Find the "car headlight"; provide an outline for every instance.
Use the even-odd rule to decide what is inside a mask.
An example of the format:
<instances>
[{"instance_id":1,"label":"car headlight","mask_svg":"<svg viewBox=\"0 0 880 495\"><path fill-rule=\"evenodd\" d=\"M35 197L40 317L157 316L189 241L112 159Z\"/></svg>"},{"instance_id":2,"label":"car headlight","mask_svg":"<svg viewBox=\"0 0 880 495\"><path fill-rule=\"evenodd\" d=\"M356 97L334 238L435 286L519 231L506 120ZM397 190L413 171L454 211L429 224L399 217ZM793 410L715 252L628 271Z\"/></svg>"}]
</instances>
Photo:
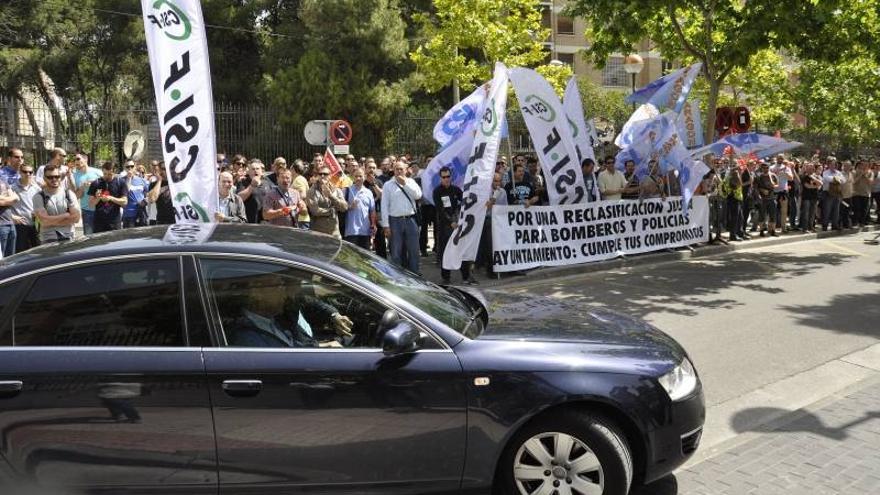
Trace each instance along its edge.
<instances>
[{"instance_id":1,"label":"car headlight","mask_svg":"<svg viewBox=\"0 0 880 495\"><path fill-rule=\"evenodd\" d=\"M696 387L697 383L697 375L695 370L689 359L684 358L682 362L665 375L661 376L658 380L660 384L666 391L672 401L677 401L690 395Z\"/></svg>"}]
</instances>

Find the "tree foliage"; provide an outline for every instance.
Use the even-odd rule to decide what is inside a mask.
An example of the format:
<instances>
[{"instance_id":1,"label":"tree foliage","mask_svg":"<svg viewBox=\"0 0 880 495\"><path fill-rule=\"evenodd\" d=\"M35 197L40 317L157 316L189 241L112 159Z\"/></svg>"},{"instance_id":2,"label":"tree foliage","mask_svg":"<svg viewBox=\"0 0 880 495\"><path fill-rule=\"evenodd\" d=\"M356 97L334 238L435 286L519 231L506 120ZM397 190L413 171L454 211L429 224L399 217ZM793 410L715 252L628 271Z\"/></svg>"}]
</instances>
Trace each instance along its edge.
<instances>
[{"instance_id":1,"label":"tree foliage","mask_svg":"<svg viewBox=\"0 0 880 495\"><path fill-rule=\"evenodd\" d=\"M787 48L804 41L811 26L819 26L845 3L840 0L748 0L681 0L674 2L667 0L573 0L569 7L570 13L584 17L591 28L588 34L592 41L589 52L600 67L613 52L629 52L640 41L647 38L654 42L667 59L703 62L702 72L709 86L706 117L706 139L711 140L716 105L720 90L734 70L747 68L754 55L768 48Z\"/></svg>"},{"instance_id":2,"label":"tree foliage","mask_svg":"<svg viewBox=\"0 0 880 495\"><path fill-rule=\"evenodd\" d=\"M549 35L549 31L541 26L541 17L538 0L434 0L434 13L421 13L413 16L422 27L423 40L410 55L420 77L419 83L428 91L433 93L448 87L456 80L461 88L468 91L490 79L495 62L503 62L509 67L536 67L543 64L546 57L542 43ZM561 70L556 68L541 68L546 73L560 76Z\"/></svg>"}]
</instances>

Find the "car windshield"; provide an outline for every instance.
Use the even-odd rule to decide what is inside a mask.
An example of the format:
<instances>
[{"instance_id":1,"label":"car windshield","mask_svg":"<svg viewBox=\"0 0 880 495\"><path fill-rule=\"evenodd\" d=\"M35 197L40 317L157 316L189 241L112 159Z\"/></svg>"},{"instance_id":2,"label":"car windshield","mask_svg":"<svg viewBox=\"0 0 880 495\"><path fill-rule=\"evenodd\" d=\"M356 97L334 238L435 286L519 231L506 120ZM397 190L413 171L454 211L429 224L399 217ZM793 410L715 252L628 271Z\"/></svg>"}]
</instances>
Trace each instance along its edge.
<instances>
[{"instance_id":1,"label":"car windshield","mask_svg":"<svg viewBox=\"0 0 880 495\"><path fill-rule=\"evenodd\" d=\"M333 260L334 264L343 268L370 282L375 284L403 299L460 333L465 334L478 308L471 307L471 302L461 294L449 291L395 265L380 257L343 243L338 253Z\"/></svg>"}]
</instances>

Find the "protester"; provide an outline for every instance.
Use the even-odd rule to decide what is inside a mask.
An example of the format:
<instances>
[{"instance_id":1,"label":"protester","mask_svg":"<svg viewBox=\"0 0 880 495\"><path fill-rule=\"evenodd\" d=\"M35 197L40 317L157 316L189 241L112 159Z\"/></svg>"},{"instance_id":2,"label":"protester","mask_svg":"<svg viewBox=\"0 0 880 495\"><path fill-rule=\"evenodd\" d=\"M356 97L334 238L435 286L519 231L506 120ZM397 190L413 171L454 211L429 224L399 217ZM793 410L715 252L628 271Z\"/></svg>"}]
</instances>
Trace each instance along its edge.
<instances>
[{"instance_id":1,"label":"protester","mask_svg":"<svg viewBox=\"0 0 880 495\"><path fill-rule=\"evenodd\" d=\"M513 175L511 180L505 187L507 194L507 201L509 205L521 205L527 208L538 203L539 198L533 184L526 179L524 166L519 164L514 164L513 169Z\"/></svg>"},{"instance_id":2,"label":"protester","mask_svg":"<svg viewBox=\"0 0 880 495\"><path fill-rule=\"evenodd\" d=\"M156 224L161 225L167 225L174 224L177 216L172 200L170 187L166 176L167 172L163 162L159 161L158 166L159 174L156 181L152 185L149 193L147 196L147 202L155 204L157 213L156 216Z\"/></svg>"},{"instance_id":3,"label":"protester","mask_svg":"<svg viewBox=\"0 0 880 495\"><path fill-rule=\"evenodd\" d=\"M13 191L18 195L19 200L12 207L12 218L15 226L16 240L15 252L19 253L39 245L39 235L35 222L33 200L42 191L34 179L35 172L32 165L23 163L19 169L20 179L18 184L12 186Z\"/></svg>"},{"instance_id":4,"label":"protester","mask_svg":"<svg viewBox=\"0 0 880 495\"><path fill-rule=\"evenodd\" d=\"M90 203L88 192L92 183L102 177L102 171L88 165L88 157L81 153L76 153L72 158L72 175L73 187L71 188L80 202L80 208L82 219L83 234L90 235L93 233L95 209Z\"/></svg>"},{"instance_id":5,"label":"protester","mask_svg":"<svg viewBox=\"0 0 880 495\"><path fill-rule=\"evenodd\" d=\"M60 186L63 176L61 167L53 164L49 164L44 167L44 176L45 184L40 192L33 197L34 212L39 224L40 243L47 243L65 241L73 239L75 235L75 226L81 217L76 196L71 190Z\"/></svg>"},{"instance_id":6,"label":"protester","mask_svg":"<svg viewBox=\"0 0 880 495\"><path fill-rule=\"evenodd\" d=\"M493 269L492 220L492 210L495 205L507 205L507 194L505 190L502 186L502 173L496 172L493 178L491 195L486 204L487 208L476 260L476 266L484 268L487 276L492 278L495 274Z\"/></svg>"},{"instance_id":7,"label":"protester","mask_svg":"<svg viewBox=\"0 0 880 495\"><path fill-rule=\"evenodd\" d=\"M778 180L775 174L770 171L770 165L765 161L761 161L760 166L760 170L755 179L755 185L760 203L760 210L759 221L761 225L760 235L762 238L769 229L770 236L776 236L776 226L775 221L777 216L775 191L778 185Z\"/></svg>"},{"instance_id":8,"label":"protester","mask_svg":"<svg viewBox=\"0 0 880 495\"><path fill-rule=\"evenodd\" d=\"M659 165L656 160L650 160L648 165L649 173L639 182L639 188L638 199L641 200L659 198L665 198L665 189L663 183L664 180L660 174L659 169Z\"/></svg>"},{"instance_id":9,"label":"protester","mask_svg":"<svg viewBox=\"0 0 880 495\"><path fill-rule=\"evenodd\" d=\"M386 239L390 240L391 255L392 261L414 273L420 273L419 266L419 247L418 243L419 229L416 213L417 213L416 201L421 198L422 192L413 179L406 177L407 164L403 161L397 161L394 165L394 178L385 183L382 190L381 207L382 225Z\"/></svg>"},{"instance_id":10,"label":"protester","mask_svg":"<svg viewBox=\"0 0 880 495\"><path fill-rule=\"evenodd\" d=\"M128 199L128 192L125 180L114 175L114 163L106 160L102 165L102 177L91 183L88 192L90 206L95 208L93 232L97 233L121 229L121 209L127 205Z\"/></svg>"},{"instance_id":11,"label":"protester","mask_svg":"<svg viewBox=\"0 0 880 495\"><path fill-rule=\"evenodd\" d=\"M433 190L433 199L436 209L436 231L437 237L435 241L437 247L436 251L438 261L441 265L441 273L442 283L450 284L450 271L442 267L442 262L445 249L451 236L457 225L462 204L463 194L462 190L452 183L452 170L445 166L439 169L440 184ZM476 280L471 277L469 261L462 261L460 269L463 282L469 285L477 285Z\"/></svg>"},{"instance_id":12,"label":"protester","mask_svg":"<svg viewBox=\"0 0 880 495\"><path fill-rule=\"evenodd\" d=\"M39 167L36 174L35 179L38 185L44 186L45 182L44 178L45 170L48 165L54 165L59 168L62 178L62 182L66 176L67 177L69 170L64 161L67 154L65 150L59 147L52 150L50 157L50 161L46 164ZM58 186L63 187L67 187L67 185L63 182Z\"/></svg>"},{"instance_id":13,"label":"protester","mask_svg":"<svg viewBox=\"0 0 880 495\"><path fill-rule=\"evenodd\" d=\"M801 193L800 223L799 226L800 230L810 233L814 232L816 207L818 200L818 193L822 186L822 179L820 175L816 173L815 166L811 163L806 163L803 168L803 172L800 177Z\"/></svg>"},{"instance_id":14,"label":"protester","mask_svg":"<svg viewBox=\"0 0 880 495\"><path fill-rule=\"evenodd\" d=\"M377 217L382 219L382 207L381 205L382 191L384 184L377 175L378 170L378 166L372 158L367 158L365 165L365 170L366 174L364 186L372 192L376 206ZM377 228L373 238L373 244L376 254L381 257L387 258L387 244L383 228Z\"/></svg>"},{"instance_id":15,"label":"protester","mask_svg":"<svg viewBox=\"0 0 880 495\"><path fill-rule=\"evenodd\" d=\"M594 202L600 200L600 196L597 176L595 172L595 161L590 158L586 158L581 161L582 173L586 194L586 198L587 202Z\"/></svg>"},{"instance_id":16,"label":"protester","mask_svg":"<svg viewBox=\"0 0 880 495\"><path fill-rule=\"evenodd\" d=\"M726 221L729 234L729 240L734 241L741 241L745 240L744 224L742 222L742 211L744 199L741 173L739 167L732 163L728 163L723 186L725 192L726 200L725 210L726 212Z\"/></svg>"},{"instance_id":17,"label":"protester","mask_svg":"<svg viewBox=\"0 0 880 495\"><path fill-rule=\"evenodd\" d=\"M755 173L757 166L756 160L748 160L741 171L742 193L743 197L742 208L742 217L740 221L742 236L745 240L751 240L748 227L750 216L753 216L753 212L756 202L754 196L753 189ZM753 223L753 228L749 231L753 232L757 229L754 227L757 223L757 215Z\"/></svg>"},{"instance_id":18,"label":"protester","mask_svg":"<svg viewBox=\"0 0 880 495\"><path fill-rule=\"evenodd\" d=\"M783 232L787 231L788 201L789 192L788 181L793 179L793 173L785 160L783 154L777 155L775 164L770 167L770 172L776 176L777 182L774 192L776 199L776 211L775 224L780 227Z\"/></svg>"},{"instance_id":19,"label":"protester","mask_svg":"<svg viewBox=\"0 0 880 495\"><path fill-rule=\"evenodd\" d=\"M860 160L857 165L853 180L853 223L860 227L868 226L869 222L869 214L870 200L874 178L874 173L870 170L868 161Z\"/></svg>"},{"instance_id":20,"label":"protester","mask_svg":"<svg viewBox=\"0 0 880 495\"><path fill-rule=\"evenodd\" d=\"M277 185L278 181L278 175L281 170L285 170L288 168L286 160L282 157L277 157L273 162L271 168L272 170L266 177L272 184Z\"/></svg>"},{"instance_id":21,"label":"protester","mask_svg":"<svg viewBox=\"0 0 880 495\"><path fill-rule=\"evenodd\" d=\"M847 160L842 163L842 169L841 173L844 179L842 183L839 219L840 228L852 228L852 200L854 192L853 186L854 178L852 162Z\"/></svg>"},{"instance_id":22,"label":"protester","mask_svg":"<svg viewBox=\"0 0 880 495\"><path fill-rule=\"evenodd\" d=\"M20 168L24 161L24 155L22 150L18 148L12 147L7 152L7 163L0 168L0 179L4 180L10 187L14 186L20 181Z\"/></svg>"},{"instance_id":23,"label":"protester","mask_svg":"<svg viewBox=\"0 0 880 495\"><path fill-rule=\"evenodd\" d=\"M377 229L376 201L372 193L365 184L366 175L363 169L358 168L353 173L353 185L345 190L345 199L348 203L344 239L364 249L370 250L371 240Z\"/></svg>"},{"instance_id":24,"label":"protester","mask_svg":"<svg viewBox=\"0 0 880 495\"><path fill-rule=\"evenodd\" d=\"M122 227L127 228L147 226L148 221L146 207L146 193L149 187L149 183L144 179L136 174L136 164L129 160L124 164L125 174L124 178L127 190L127 201L123 209L122 218Z\"/></svg>"},{"instance_id":25,"label":"protester","mask_svg":"<svg viewBox=\"0 0 880 495\"><path fill-rule=\"evenodd\" d=\"M264 177L264 165L261 160L253 158L248 164L246 170L247 175L236 184L235 188L237 194L244 204L246 219L247 223L256 224L261 222L264 203L266 197L274 185L273 183Z\"/></svg>"},{"instance_id":26,"label":"protester","mask_svg":"<svg viewBox=\"0 0 880 495\"><path fill-rule=\"evenodd\" d=\"M292 176L292 188L298 192L301 198L306 198L310 186L308 178L305 176L306 172L306 166L302 159L296 159L289 168ZM308 208L304 208L299 211L297 219L298 227L302 229L311 229L311 219L309 215Z\"/></svg>"},{"instance_id":27,"label":"protester","mask_svg":"<svg viewBox=\"0 0 880 495\"><path fill-rule=\"evenodd\" d=\"M219 209L216 213L215 218L217 222L226 223L247 223L246 211L244 203L240 196L233 191L233 184L234 180L233 175L229 172L221 172L218 179Z\"/></svg>"},{"instance_id":28,"label":"protester","mask_svg":"<svg viewBox=\"0 0 880 495\"><path fill-rule=\"evenodd\" d=\"M726 198L722 194L722 181L718 175L717 167L719 163L713 163L713 167L710 170L703 178L699 188L699 193L708 197L709 205L710 244L719 243L727 244L725 240L721 238L724 222L724 211Z\"/></svg>"},{"instance_id":29,"label":"protester","mask_svg":"<svg viewBox=\"0 0 880 495\"><path fill-rule=\"evenodd\" d=\"M311 230L324 233L332 236L341 239L338 214L347 210L348 206L343 196L341 189L336 187L330 180L331 173L329 166L321 165L318 169L318 180L308 191L306 197L306 203L311 219Z\"/></svg>"},{"instance_id":30,"label":"protester","mask_svg":"<svg viewBox=\"0 0 880 495\"><path fill-rule=\"evenodd\" d=\"M292 175L290 170L286 169L280 169L276 172L277 176L278 184L273 187L265 199L263 209L263 219L272 225L288 227L296 227L298 223L296 219L299 211L306 208L305 202L296 190L292 188Z\"/></svg>"},{"instance_id":31,"label":"protester","mask_svg":"<svg viewBox=\"0 0 880 495\"><path fill-rule=\"evenodd\" d=\"M873 200L875 207L876 223L880 225L880 162L875 162L873 165L873 171L874 177L871 196Z\"/></svg>"},{"instance_id":32,"label":"protester","mask_svg":"<svg viewBox=\"0 0 880 495\"><path fill-rule=\"evenodd\" d=\"M824 198L822 202L822 230L827 232L829 223L834 230L840 230L840 205L843 192L842 186L845 181L845 177L837 168L837 162L835 157L827 157L826 169L822 174L823 185L822 190Z\"/></svg>"},{"instance_id":33,"label":"protester","mask_svg":"<svg viewBox=\"0 0 880 495\"><path fill-rule=\"evenodd\" d=\"M627 180L623 173L616 169L614 157L610 156L605 158L605 169L599 173L598 179L599 189L603 200L609 201L620 200L624 191L627 186Z\"/></svg>"},{"instance_id":34,"label":"protester","mask_svg":"<svg viewBox=\"0 0 880 495\"><path fill-rule=\"evenodd\" d=\"M626 160L625 163L624 177L626 181L626 184L621 193L621 199L628 200L634 200L639 199L639 189L640 181L638 176L636 173L636 163L632 160Z\"/></svg>"},{"instance_id":35,"label":"protester","mask_svg":"<svg viewBox=\"0 0 880 495\"><path fill-rule=\"evenodd\" d=\"M10 256L16 253L16 230L13 215L13 207L19 202L19 198L12 188L7 182L5 178L0 177L0 252L5 256Z\"/></svg>"}]
</instances>

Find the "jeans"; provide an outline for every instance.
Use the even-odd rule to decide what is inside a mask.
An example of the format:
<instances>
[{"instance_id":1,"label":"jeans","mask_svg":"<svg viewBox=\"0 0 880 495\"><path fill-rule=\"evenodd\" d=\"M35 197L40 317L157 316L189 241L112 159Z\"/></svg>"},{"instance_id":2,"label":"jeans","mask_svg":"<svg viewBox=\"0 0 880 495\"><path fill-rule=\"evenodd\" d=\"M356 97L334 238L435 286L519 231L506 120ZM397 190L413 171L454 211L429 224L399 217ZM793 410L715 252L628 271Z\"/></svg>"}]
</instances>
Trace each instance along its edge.
<instances>
[{"instance_id":1,"label":"jeans","mask_svg":"<svg viewBox=\"0 0 880 495\"><path fill-rule=\"evenodd\" d=\"M801 198L792 194L789 198L788 219L789 224L791 229L796 229L798 226L798 218L800 206Z\"/></svg>"},{"instance_id":2,"label":"jeans","mask_svg":"<svg viewBox=\"0 0 880 495\"><path fill-rule=\"evenodd\" d=\"M829 224L830 223L833 229L840 229L840 207L841 199L825 193L822 205L822 229L826 231Z\"/></svg>"},{"instance_id":3,"label":"jeans","mask_svg":"<svg viewBox=\"0 0 880 495\"><path fill-rule=\"evenodd\" d=\"M16 253L20 253L32 248L40 245L39 236L35 226L33 225L15 225L16 235Z\"/></svg>"},{"instance_id":4,"label":"jeans","mask_svg":"<svg viewBox=\"0 0 880 495\"><path fill-rule=\"evenodd\" d=\"M852 198L853 206L853 223L860 225L868 225L869 221L868 212L870 204L870 197L866 196L855 196Z\"/></svg>"},{"instance_id":5,"label":"jeans","mask_svg":"<svg viewBox=\"0 0 880 495\"><path fill-rule=\"evenodd\" d=\"M94 231L94 219L95 211L83 209L81 213L82 219L83 231L84 235L91 235Z\"/></svg>"},{"instance_id":6,"label":"jeans","mask_svg":"<svg viewBox=\"0 0 880 495\"><path fill-rule=\"evenodd\" d=\"M437 228L434 221L436 216L436 210L434 205L428 204L420 205L420 215L421 221L419 242L421 251L426 253L428 245L428 229L430 225L434 225L434 235L435 243L434 248L436 252L436 242Z\"/></svg>"},{"instance_id":7,"label":"jeans","mask_svg":"<svg viewBox=\"0 0 880 495\"><path fill-rule=\"evenodd\" d=\"M420 273L419 268L419 259L420 255L419 244L419 226L414 216L408 217L389 217L389 221L391 233L391 258L393 262L409 270L414 273Z\"/></svg>"},{"instance_id":8,"label":"jeans","mask_svg":"<svg viewBox=\"0 0 880 495\"><path fill-rule=\"evenodd\" d=\"M852 228L852 196L847 198L842 198L840 202L839 223L842 228Z\"/></svg>"},{"instance_id":9,"label":"jeans","mask_svg":"<svg viewBox=\"0 0 880 495\"><path fill-rule=\"evenodd\" d=\"M815 213L816 199L811 199L801 198L800 221L800 228L805 231L815 229Z\"/></svg>"},{"instance_id":10,"label":"jeans","mask_svg":"<svg viewBox=\"0 0 880 495\"><path fill-rule=\"evenodd\" d=\"M11 256L16 253L16 230L14 224L10 224L6 225L0 225L0 251L3 257Z\"/></svg>"},{"instance_id":11,"label":"jeans","mask_svg":"<svg viewBox=\"0 0 880 495\"><path fill-rule=\"evenodd\" d=\"M367 235L357 235L353 236L345 236L344 240L360 247L367 250L370 250L371 236Z\"/></svg>"},{"instance_id":12,"label":"jeans","mask_svg":"<svg viewBox=\"0 0 880 495\"><path fill-rule=\"evenodd\" d=\"M727 199L727 226L731 238L742 236L744 230L742 222L742 206L743 202L738 200L731 195Z\"/></svg>"}]
</instances>

